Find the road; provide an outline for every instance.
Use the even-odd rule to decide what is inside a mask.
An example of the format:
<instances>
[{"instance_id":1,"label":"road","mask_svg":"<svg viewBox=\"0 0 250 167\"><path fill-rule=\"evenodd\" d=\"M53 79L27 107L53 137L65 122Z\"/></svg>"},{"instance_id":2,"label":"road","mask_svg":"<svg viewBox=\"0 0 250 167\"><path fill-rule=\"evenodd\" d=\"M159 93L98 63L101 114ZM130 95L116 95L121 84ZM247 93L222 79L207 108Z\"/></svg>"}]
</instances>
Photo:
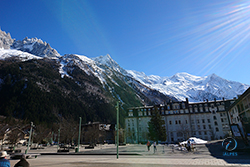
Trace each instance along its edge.
<instances>
[{"instance_id":1,"label":"road","mask_svg":"<svg viewBox=\"0 0 250 167\"><path fill-rule=\"evenodd\" d=\"M28 159L28 161L32 167L67 167L96 167L100 167L98 166L107 167L152 167L174 166L172 167L183 166L187 167L196 166L210 167L221 166L250 166L249 160L243 160L239 163L230 163L222 159L212 158L213 157L191 156L180 155L178 156L159 156L155 155L147 156L119 156L118 160L115 155L42 155L37 158ZM10 160L12 167L19 160Z\"/></svg>"}]
</instances>

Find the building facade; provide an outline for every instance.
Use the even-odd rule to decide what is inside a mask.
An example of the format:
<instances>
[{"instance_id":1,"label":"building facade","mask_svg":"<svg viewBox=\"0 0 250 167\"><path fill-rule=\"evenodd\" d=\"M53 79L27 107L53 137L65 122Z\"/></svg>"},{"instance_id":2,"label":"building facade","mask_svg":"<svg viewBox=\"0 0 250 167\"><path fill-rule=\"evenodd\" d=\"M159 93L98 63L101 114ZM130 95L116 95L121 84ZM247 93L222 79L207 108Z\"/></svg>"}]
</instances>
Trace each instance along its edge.
<instances>
[{"instance_id":1,"label":"building facade","mask_svg":"<svg viewBox=\"0 0 250 167\"><path fill-rule=\"evenodd\" d=\"M230 129L228 119L227 110L230 106L236 99L228 100L219 100L199 102L195 103L190 103L187 98L186 101L176 102L172 102L162 105L150 106L138 107L130 108L125 119L126 131L126 137L127 143L145 143L148 139L148 122L150 121L152 112L155 110L160 113L165 124L167 138L166 142L170 143L174 143L182 141L187 139L190 137L197 137L206 140L221 139L228 135L229 135Z\"/></svg>"},{"instance_id":2,"label":"building facade","mask_svg":"<svg viewBox=\"0 0 250 167\"><path fill-rule=\"evenodd\" d=\"M242 135L242 137L249 141L250 141L250 88L248 88L230 107L228 110L230 124L238 125L240 131Z\"/></svg>"}]
</instances>

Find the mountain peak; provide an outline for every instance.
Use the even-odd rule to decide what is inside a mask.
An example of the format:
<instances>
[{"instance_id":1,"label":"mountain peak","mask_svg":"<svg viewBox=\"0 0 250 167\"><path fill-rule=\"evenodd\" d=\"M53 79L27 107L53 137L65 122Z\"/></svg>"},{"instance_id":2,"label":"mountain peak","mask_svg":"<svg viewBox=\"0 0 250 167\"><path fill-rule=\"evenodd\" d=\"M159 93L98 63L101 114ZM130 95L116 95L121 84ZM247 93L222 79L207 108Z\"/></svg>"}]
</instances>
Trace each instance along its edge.
<instances>
[{"instance_id":1,"label":"mountain peak","mask_svg":"<svg viewBox=\"0 0 250 167\"><path fill-rule=\"evenodd\" d=\"M100 64L107 65L115 65L113 64L118 65L111 57L108 53L107 55L103 56L101 56L94 58L94 60L99 62Z\"/></svg>"},{"instance_id":2,"label":"mountain peak","mask_svg":"<svg viewBox=\"0 0 250 167\"><path fill-rule=\"evenodd\" d=\"M107 66L107 67L112 69L118 72L122 72L120 73L124 74L126 73L127 74L126 70L125 70L119 66L119 64L115 61L113 60L109 54L108 54L104 56L100 56L92 59L97 62L98 65L99 63L99 66Z\"/></svg>"},{"instance_id":3,"label":"mountain peak","mask_svg":"<svg viewBox=\"0 0 250 167\"><path fill-rule=\"evenodd\" d=\"M7 49L9 49L13 42L14 41L11 37L10 33L6 33L4 30L3 32L0 28L0 48Z\"/></svg>"},{"instance_id":4,"label":"mountain peak","mask_svg":"<svg viewBox=\"0 0 250 167\"><path fill-rule=\"evenodd\" d=\"M14 42L11 47L14 49L20 50L26 52L33 54L37 56L44 57L60 57L60 54L47 43L41 40L42 39L35 38L31 38L25 37L22 41L20 40L14 41Z\"/></svg>"}]
</instances>

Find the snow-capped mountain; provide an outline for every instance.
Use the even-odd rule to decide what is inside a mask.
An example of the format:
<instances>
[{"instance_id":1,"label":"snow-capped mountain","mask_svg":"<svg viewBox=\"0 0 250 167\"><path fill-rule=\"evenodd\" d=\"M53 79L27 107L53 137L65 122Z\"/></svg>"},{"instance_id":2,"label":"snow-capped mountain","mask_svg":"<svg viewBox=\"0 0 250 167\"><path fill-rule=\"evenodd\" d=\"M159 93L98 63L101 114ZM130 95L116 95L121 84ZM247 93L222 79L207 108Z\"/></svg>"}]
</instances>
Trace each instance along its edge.
<instances>
[{"instance_id":1,"label":"snow-capped mountain","mask_svg":"<svg viewBox=\"0 0 250 167\"><path fill-rule=\"evenodd\" d=\"M47 43L42 41L41 39L33 38L32 39L26 38L21 41L17 41L11 38L10 34L8 34L0 30L0 59L12 58L13 57L20 59L23 61L31 59L41 59L45 57L56 60L60 65L58 70L62 77L68 77L73 78L71 73L76 67L80 69L89 76L93 76L97 78L102 86L116 98L122 101L121 96L115 88L124 89L124 85L129 86L143 103L147 104L158 103L163 103L170 100L185 100L186 97L191 101L202 101L206 99L211 100L224 98L229 99L233 98L242 93L250 86L239 82L229 81L214 74L204 77L195 76L185 73L178 73L171 77L162 77L153 75L149 76L146 75L142 72L138 72L130 70L126 70L119 66L119 64L112 59L110 55L102 56L95 58L89 58L83 55L67 54L62 56Z\"/></svg>"},{"instance_id":2,"label":"snow-capped mountain","mask_svg":"<svg viewBox=\"0 0 250 167\"><path fill-rule=\"evenodd\" d=\"M202 77L191 75L187 73L178 73L170 77L162 77L153 75L147 76L142 72L132 71L131 69L126 71L136 79L142 83L153 89L155 89L165 94L176 97L179 100L185 100L187 97L191 102L202 101L207 99L212 101L214 98L219 99L225 98L226 99L231 99L243 93L250 85L243 84L238 82L229 81L218 76L214 74L208 76Z\"/></svg>"},{"instance_id":3,"label":"snow-capped mountain","mask_svg":"<svg viewBox=\"0 0 250 167\"><path fill-rule=\"evenodd\" d=\"M34 38L29 39L27 37L22 40L23 41L19 40L12 39L10 33L7 34L7 33L1 30L0 31L0 49L10 49L19 50L25 52L30 53L36 56L43 57L48 57L52 58L55 57L59 57L60 55L55 49L51 48L51 47L48 43L44 42L40 39Z\"/></svg>"},{"instance_id":4,"label":"snow-capped mountain","mask_svg":"<svg viewBox=\"0 0 250 167\"><path fill-rule=\"evenodd\" d=\"M55 49L51 48L51 46L47 43L42 41L41 39L33 38L30 39L26 37L22 41L20 40L15 40L11 46L12 49L20 50L26 52L39 56L44 57L59 57L60 55Z\"/></svg>"}]
</instances>

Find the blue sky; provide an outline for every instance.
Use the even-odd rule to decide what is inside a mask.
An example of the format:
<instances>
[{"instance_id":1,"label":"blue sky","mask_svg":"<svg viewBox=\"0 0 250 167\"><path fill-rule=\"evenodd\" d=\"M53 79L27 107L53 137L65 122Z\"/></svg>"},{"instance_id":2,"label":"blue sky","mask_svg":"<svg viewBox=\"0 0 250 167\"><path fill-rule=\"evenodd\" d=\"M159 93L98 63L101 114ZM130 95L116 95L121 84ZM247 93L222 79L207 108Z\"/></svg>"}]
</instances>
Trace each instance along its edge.
<instances>
[{"instance_id":1,"label":"blue sky","mask_svg":"<svg viewBox=\"0 0 250 167\"><path fill-rule=\"evenodd\" d=\"M249 69L250 55L250 41L250 4L248 1L230 0L88 0L9 0L0 0L0 26L3 31L10 32L12 37L20 41L27 36L28 38L36 37L46 41L62 55L70 53L84 55L90 58L108 54L123 68L143 72L148 75L171 76L179 72L186 72L193 75L204 76L214 73L226 79L245 83L250 85Z\"/></svg>"}]
</instances>

